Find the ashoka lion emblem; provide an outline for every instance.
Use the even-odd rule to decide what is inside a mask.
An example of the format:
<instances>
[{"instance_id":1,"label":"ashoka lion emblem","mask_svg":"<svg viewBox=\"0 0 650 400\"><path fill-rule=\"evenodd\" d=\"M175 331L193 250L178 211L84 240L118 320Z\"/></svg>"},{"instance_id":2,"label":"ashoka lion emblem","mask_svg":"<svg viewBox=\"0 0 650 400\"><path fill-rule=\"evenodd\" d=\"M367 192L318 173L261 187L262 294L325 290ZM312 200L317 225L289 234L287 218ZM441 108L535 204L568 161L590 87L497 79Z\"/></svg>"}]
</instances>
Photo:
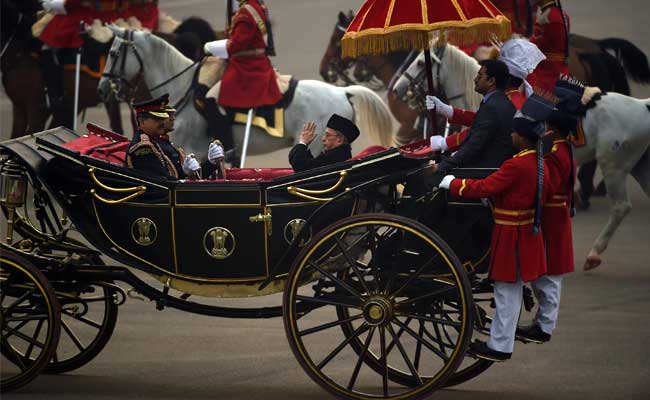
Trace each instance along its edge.
<instances>
[{"instance_id":1,"label":"ashoka lion emblem","mask_svg":"<svg viewBox=\"0 0 650 400\"><path fill-rule=\"evenodd\" d=\"M214 227L207 231L203 239L203 246L208 255L216 259L224 259L229 257L234 251L236 244L235 238L231 231L222 227Z\"/></svg>"},{"instance_id":2,"label":"ashoka lion emblem","mask_svg":"<svg viewBox=\"0 0 650 400\"><path fill-rule=\"evenodd\" d=\"M298 234L306 222L304 219L293 219L287 223L284 229L284 237L286 241L289 245ZM311 228L308 235L302 239L298 245L300 247L304 246L305 243L310 240L311 236Z\"/></svg>"},{"instance_id":3,"label":"ashoka lion emblem","mask_svg":"<svg viewBox=\"0 0 650 400\"><path fill-rule=\"evenodd\" d=\"M150 219L145 217L141 217L134 221L131 227L131 234L134 241L138 244L142 246L148 246L154 243L157 237L157 228L155 223Z\"/></svg>"}]
</instances>

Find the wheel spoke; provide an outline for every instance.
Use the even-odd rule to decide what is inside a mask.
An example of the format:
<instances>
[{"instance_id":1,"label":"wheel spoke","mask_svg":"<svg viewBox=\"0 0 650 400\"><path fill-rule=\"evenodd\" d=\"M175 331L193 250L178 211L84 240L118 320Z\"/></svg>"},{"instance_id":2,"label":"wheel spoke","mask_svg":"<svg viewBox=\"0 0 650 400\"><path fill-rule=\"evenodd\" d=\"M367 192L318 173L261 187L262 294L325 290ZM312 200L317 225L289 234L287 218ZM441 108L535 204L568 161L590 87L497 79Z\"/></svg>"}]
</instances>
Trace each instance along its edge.
<instances>
[{"instance_id":1,"label":"wheel spoke","mask_svg":"<svg viewBox=\"0 0 650 400\"><path fill-rule=\"evenodd\" d=\"M357 378L365 356L370 344L376 328L374 326L371 327L363 347L356 364L354 370L347 387L347 391L352 391Z\"/></svg>"},{"instance_id":2,"label":"wheel spoke","mask_svg":"<svg viewBox=\"0 0 650 400\"><path fill-rule=\"evenodd\" d=\"M337 245L342 253L347 262L357 276L363 288L367 293L372 294L368 287L355 262L350 255L348 251L345 247L341 241L339 237L335 237Z\"/></svg>"},{"instance_id":3,"label":"wheel spoke","mask_svg":"<svg viewBox=\"0 0 650 400\"><path fill-rule=\"evenodd\" d=\"M41 343L27 335L24 334L7 326L5 328L6 331L11 333L17 337L40 348L44 348L44 344Z\"/></svg>"},{"instance_id":4,"label":"wheel spoke","mask_svg":"<svg viewBox=\"0 0 650 400\"><path fill-rule=\"evenodd\" d=\"M326 270L322 268L312 261L307 262L314 268L333 282L360 300L363 301L362 295L358 293L355 289L350 286L345 282L337 278Z\"/></svg>"},{"instance_id":5,"label":"wheel spoke","mask_svg":"<svg viewBox=\"0 0 650 400\"><path fill-rule=\"evenodd\" d=\"M416 379L419 385L423 385L423 381L405 351L401 343L395 333L391 325L388 323L387 328L404 360L408 367L411 372L412 376Z\"/></svg>"},{"instance_id":6,"label":"wheel spoke","mask_svg":"<svg viewBox=\"0 0 650 400\"><path fill-rule=\"evenodd\" d=\"M395 304L396 307L406 304L410 304L419 302L423 300L426 300L432 297L440 295L453 290L458 289L454 286L448 287L441 289L439 289L421 296L400 301Z\"/></svg>"},{"instance_id":7,"label":"wheel spoke","mask_svg":"<svg viewBox=\"0 0 650 400\"><path fill-rule=\"evenodd\" d=\"M395 345L395 341L393 339L387 349L387 354L390 354ZM400 328L397 333L397 337L400 338L404 332L404 328L400 327ZM407 325L413 320L411 318L407 318L405 322L406 326Z\"/></svg>"},{"instance_id":8,"label":"wheel spoke","mask_svg":"<svg viewBox=\"0 0 650 400\"><path fill-rule=\"evenodd\" d=\"M429 267L434 264L438 257L439 259L439 254L437 254L432 257L417 270L411 274L405 283L399 288L394 292L390 296L394 298L410 285L411 283Z\"/></svg>"},{"instance_id":9,"label":"wheel spoke","mask_svg":"<svg viewBox=\"0 0 650 400\"><path fill-rule=\"evenodd\" d=\"M447 353L445 346L446 346L446 343L444 343L440 334L440 329L438 325L434 323L433 325L436 336L435 339L427 329L426 334L426 335L430 337L432 339L439 345L440 349L440 351L446 355ZM453 346L450 347L453 349Z\"/></svg>"},{"instance_id":10,"label":"wheel spoke","mask_svg":"<svg viewBox=\"0 0 650 400\"><path fill-rule=\"evenodd\" d=\"M42 328L42 326L44 322L44 320L40 320L38 323L33 336L33 337L36 341L38 337ZM30 343L25 354L25 358L30 360L31 354L34 348L34 344Z\"/></svg>"},{"instance_id":11,"label":"wheel spoke","mask_svg":"<svg viewBox=\"0 0 650 400\"><path fill-rule=\"evenodd\" d=\"M30 296L34 293L35 289L31 289L18 298L16 300L3 310L5 314L5 315L10 313L14 307L15 307L21 303Z\"/></svg>"},{"instance_id":12,"label":"wheel spoke","mask_svg":"<svg viewBox=\"0 0 650 400\"><path fill-rule=\"evenodd\" d=\"M328 305L345 307L350 308L359 309L363 308L358 304L347 303L335 299L331 301L329 298L317 297L311 297L307 296L297 295L296 299L303 301L322 304Z\"/></svg>"},{"instance_id":13,"label":"wheel spoke","mask_svg":"<svg viewBox=\"0 0 650 400\"><path fill-rule=\"evenodd\" d=\"M95 328L100 329L102 328L102 324L101 324L86 317L82 316L76 315L68 310L61 309L61 313L66 315L76 320L84 323Z\"/></svg>"},{"instance_id":14,"label":"wheel spoke","mask_svg":"<svg viewBox=\"0 0 650 400\"><path fill-rule=\"evenodd\" d=\"M317 369L321 370L347 345L354 339L364 332L369 329L369 325L365 322L360 326L350 335L341 343L329 354L317 365Z\"/></svg>"},{"instance_id":15,"label":"wheel spoke","mask_svg":"<svg viewBox=\"0 0 650 400\"><path fill-rule=\"evenodd\" d=\"M354 321L363 317L362 313L342 320L339 320L324 324L320 325L300 331L298 335L302 337L307 335L325 330L333 327L342 325L342 324Z\"/></svg>"},{"instance_id":16,"label":"wheel spoke","mask_svg":"<svg viewBox=\"0 0 650 400\"><path fill-rule=\"evenodd\" d=\"M12 358L16 363L22 372L23 371L27 369L27 368L23 361L23 356L18 353L5 338L1 338L4 343L4 347L9 351L12 353Z\"/></svg>"},{"instance_id":17,"label":"wheel spoke","mask_svg":"<svg viewBox=\"0 0 650 400\"><path fill-rule=\"evenodd\" d=\"M411 314L400 314L403 316L407 316L407 317L423 321L427 321L436 324L448 325L460 328L462 324L460 322L448 320L433 318L430 317Z\"/></svg>"},{"instance_id":18,"label":"wheel spoke","mask_svg":"<svg viewBox=\"0 0 650 400\"><path fill-rule=\"evenodd\" d=\"M369 265L368 265L370 269L377 269L377 252L376 231L374 225L368 225L369 242L369 246L371 253L371 259ZM380 289L379 277L378 274L375 274L375 280L374 278L376 292L378 293Z\"/></svg>"},{"instance_id":19,"label":"wheel spoke","mask_svg":"<svg viewBox=\"0 0 650 400\"><path fill-rule=\"evenodd\" d=\"M27 319L29 320L22 320L20 324L19 324L12 328L18 331L28 323L31 322L31 319ZM4 335L4 338L8 339L8 338L12 336L12 333ZM12 321L7 321L7 323L10 322L14 322Z\"/></svg>"},{"instance_id":20,"label":"wheel spoke","mask_svg":"<svg viewBox=\"0 0 650 400\"><path fill-rule=\"evenodd\" d=\"M414 365L417 371L418 368L419 370L419 364L421 355L422 345L422 344L419 340L416 345L415 355L414 360ZM419 321L419 328L418 337L422 337L424 330L424 323L423 321Z\"/></svg>"},{"instance_id":21,"label":"wheel spoke","mask_svg":"<svg viewBox=\"0 0 650 400\"><path fill-rule=\"evenodd\" d=\"M83 352L85 349L85 347L78 337L76 336L69 326L67 322L62 319L61 321L62 325L62 327L79 350Z\"/></svg>"},{"instance_id":22,"label":"wheel spoke","mask_svg":"<svg viewBox=\"0 0 650 400\"><path fill-rule=\"evenodd\" d=\"M414 331L397 319L394 319L394 322L405 329L406 332L413 337L416 341L420 342L435 354L444 360L448 361L446 354L442 353L431 344L423 338L418 336ZM397 345L400 346L399 342Z\"/></svg>"},{"instance_id":23,"label":"wheel spoke","mask_svg":"<svg viewBox=\"0 0 650 400\"><path fill-rule=\"evenodd\" d=\"M381 362L383 367L382 380L382 388L384 397L388 397L388 377L387 354L386 347L385 328L381 326L379 330L380 334Z\"/></svg>"}]
</instances>

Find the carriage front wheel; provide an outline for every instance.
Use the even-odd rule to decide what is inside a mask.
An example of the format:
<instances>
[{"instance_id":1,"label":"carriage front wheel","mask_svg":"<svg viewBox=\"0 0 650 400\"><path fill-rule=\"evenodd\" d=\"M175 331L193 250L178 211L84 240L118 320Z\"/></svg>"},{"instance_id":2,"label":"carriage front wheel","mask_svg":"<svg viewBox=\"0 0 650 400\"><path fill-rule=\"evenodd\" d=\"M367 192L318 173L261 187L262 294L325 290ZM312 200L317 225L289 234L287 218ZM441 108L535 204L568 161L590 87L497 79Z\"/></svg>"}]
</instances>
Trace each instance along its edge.
<instances>
[{"instance_id":1,"label":"carriage front wheel","mask_svg":"<svg viewBox=\"0 0 650 400\"><path fill-rule=\"evenodd\" d=\"M411 219L389 214L363 214L346 218L320 231L301 251L294 261L289 273L283 302L285 329L290 346L303 369L322 387L341 398L352 399L412 399L424 397L443 385L462 360L472 334L473 303L470 283L459 261L448 246L429 228ZM445 307L452 301L457 307Z\"/></svg>"},{"instance_id":2,"label":"carriage front wheel","mask_svg":"<svg viewBox=\"0 0 650 400\"><path fill-rule=\"evenodd\" d=\"M9 252L3 248L0 254L0 294L2 309L0 317L1 333L0 350L2 357L0 364L1 374L0 391L5 392L25 385L36 378L53 356L57 347L61 329L60 308L55 293L45 277L34 265L24 258Z\"/></svg>"}]
</instances>

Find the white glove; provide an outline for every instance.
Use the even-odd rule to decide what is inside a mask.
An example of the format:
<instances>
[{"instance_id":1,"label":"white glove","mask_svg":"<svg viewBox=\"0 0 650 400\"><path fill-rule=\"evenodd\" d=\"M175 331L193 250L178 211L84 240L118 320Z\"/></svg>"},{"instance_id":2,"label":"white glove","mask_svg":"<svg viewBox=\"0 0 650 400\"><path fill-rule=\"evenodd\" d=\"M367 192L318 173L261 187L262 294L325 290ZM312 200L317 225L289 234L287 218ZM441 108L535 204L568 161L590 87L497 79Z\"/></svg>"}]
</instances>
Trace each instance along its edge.
<instances>
[{"instance_id":1,"label":"white glove","mask_svg":"<svg viewBox=\"0 0 650 400\"><path fill-rule=\"evenodd\" d=\"M224 157L224 151L223 147L215 143L210 143L208 151L208 160L214 165L218 164L219 159L223 159Z\"/></svg>"},{"instance_id":2,"label":"white glove","mask_svg":"<svg viewBox=\"0 0 650 400\"><path fill-rule=\"evenodd\" d=\"M223 59L228 59L227 44L227 39L218 40L210 42L206 42L204 46L204 52L207 54L211 54L215 56L219 57Z\"/></svg>"},{"instance_id":3,"label":"white glove","mask_svg":"<svg viewBox=\"0 0 650 400\"><path fill-rule=\"evenodd\" d=\"M196 158L194 154L192 153L187 156L184 161L182 166L183 172L187 175L189 175L196 171L201 169L200 165Z\"/></svg>"},{"instance_id":4,"label":"white glove","mask_svg":"<svg viewBox=\"0 0 650 400\"><path fill-rule=\"evenodd\" d=\"M65 0L40 0L42 6L45 11L55 14L65 14L67 13L64 6L65 2Z\"/></svg>"},{"instance_id":5,"label":"white glove","mask_svg":"<svg viewBox=\"0 0 650 400\"><path fill-rule=\"evenodd\" d=\"M434 135L436 136L431 136L430 141L430 146L434 152L439 151L446 151L448 148L445 138L439 135Z\"/></svg>"},{"instance_id":6,"label":"white glove","mask_svg":"<svg viewBox=\"0 0 650 400\"><path fill-rule=\"evenodd\" d=\"M455 179L455 176L451 175L446 175L442 180L439 186L439 188L444 189L449 189L450 187L451 182Z\"/></svg>"},{"instance_id":7,"label":"white glove","mask_svg":"<svg viewBox=\"0 0 650 400\"><path fill-rule=\"evenodd\" d=\"M436 113L445 117L448 119L452 118L453 114L453 107L444 103L438 97L434 96L427 95L425 102L427 110L431 110L434 109Z\"/></svg>"}]
</instances>

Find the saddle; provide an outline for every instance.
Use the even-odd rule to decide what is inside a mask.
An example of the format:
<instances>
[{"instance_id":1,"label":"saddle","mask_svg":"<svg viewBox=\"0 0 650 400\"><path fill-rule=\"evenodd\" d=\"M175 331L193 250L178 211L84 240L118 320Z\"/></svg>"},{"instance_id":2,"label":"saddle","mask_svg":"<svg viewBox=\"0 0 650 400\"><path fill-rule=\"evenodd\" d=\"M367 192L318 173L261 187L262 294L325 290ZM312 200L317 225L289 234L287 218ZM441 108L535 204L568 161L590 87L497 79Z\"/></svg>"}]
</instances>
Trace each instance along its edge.
<instances>
[{"instance_id":1,"label":"saddle","mask_svg":"<svg viewBox=\"0 0 650 400\"><path fill-rule=\"evenodd\" d=\"M276 81L279 89L282 95L282 99L275 105L259 107L255 109L252 125L264 130L268 134L274 137L280 138L284 138L284 111L289 105L293 99L298 81L290 75L283 75L276 71ZM205 97L218 100L221 88L221 81L228 61L218 57L210 56L205 59L198 70L197 79L197 83L210 88ZM220 107L219 110L223 115L230 113L234 124L246 124L248 110L242 109L230 109L226 110ZM203 99L195 99L195 105L200 113L201 111Z\"/></svg>"}]
</instances>

